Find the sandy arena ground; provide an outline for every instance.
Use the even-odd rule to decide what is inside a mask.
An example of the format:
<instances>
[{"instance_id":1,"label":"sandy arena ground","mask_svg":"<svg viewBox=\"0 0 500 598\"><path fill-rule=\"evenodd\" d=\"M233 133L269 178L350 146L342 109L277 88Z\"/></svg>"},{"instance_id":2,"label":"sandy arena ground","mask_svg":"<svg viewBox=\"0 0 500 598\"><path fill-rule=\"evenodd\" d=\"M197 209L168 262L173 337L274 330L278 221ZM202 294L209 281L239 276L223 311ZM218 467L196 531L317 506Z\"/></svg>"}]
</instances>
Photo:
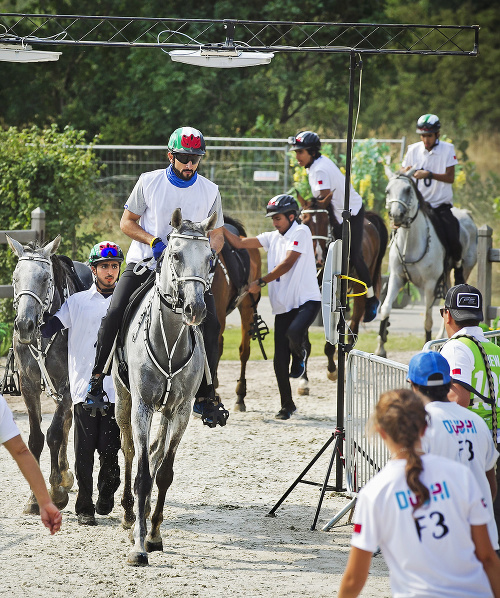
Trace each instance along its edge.
<instances>
[{"instance_id":1,"label":"sandy arena ground","mask_svg":"<svg viewBox=\"0 0 500 598\"><path fill-rule=\"evenodd\" d=\"M177 455L174 482L167 495L162 528L164 551L150 554L150 567L134 568L125 564L129 548L128 532L121 528L120 487L114 510L106 517L97 516L99 525L90 528L78 526L74 511L76 489L72 489L68 506L63 510L63 530L51 537L38 518L21 514L28 495L27 484L6 451L2 451L0 459L0 503L3 512L0 520L0 595L12 598L83 597L87 598L244 597L326 598L336 595L348 555L351 529L346 517L329 532L310 531L319 498L319 488L299 483L272 519L265 516L331 435L335 427L336 385L326 379L326 360L322 357L310 359L309 368L311 395L297 398L298 412L288 421L275 420L279 399L271 362L250 362L247 371L247 413L231 413L227 426L211 430L196 419L191 420ZM361 596L382 598L390 595L387 567L381 555L373 559L370 577ZM220 393L227 407L232 406L236 381L239 376L239 363L223 361L220 368ZM325 497L317 527L318 531L348 502L345 496L329 492ZM28 439L28 423L22 400L7 396L24 439ZM330 448L309 473L307 479L323 483L331 453ZM44 475L48 478L49 455L46 447L40 460ZM50 422L51 402L44 399L44 431ZM411 354L390 355L393 360L408 363ZM70 463L74 462L72 437L69 448Z\"/></svg>"}]
</instances>

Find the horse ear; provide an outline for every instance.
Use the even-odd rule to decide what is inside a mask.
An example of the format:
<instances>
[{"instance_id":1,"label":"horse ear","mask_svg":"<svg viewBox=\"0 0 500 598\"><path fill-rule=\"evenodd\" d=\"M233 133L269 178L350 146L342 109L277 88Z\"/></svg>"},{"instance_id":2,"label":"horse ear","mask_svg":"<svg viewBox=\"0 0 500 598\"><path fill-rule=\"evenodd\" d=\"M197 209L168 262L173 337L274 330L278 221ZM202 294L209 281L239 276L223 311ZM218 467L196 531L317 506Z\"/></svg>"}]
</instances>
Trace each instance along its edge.
<instances>
[{"instance_id":1,"label":"horse ear","mask_svg":"<svg viewBox=\"0 0 500 598\"><path fill-rule=\"evenodd\" d=\"M182 223L182 219L181 210L180 208L176 208L173 213L172 216L171 220L171 224L173 228L178 229L181 227Z\"/></svg>"},{"instance_id":2,"label":"horse ear","mask_svg":"<svg viewBox=\"0 0 500 598\"><path fill-rule=\"evenodd\" d=\"M203 227L206 232L213 230L217 220L217 212L215 212L210 216L201 222L201 226Z\"/></svg>"},{"instance_id":3,"label":"horse ear","mask_svg":"<svg viewBox=\"0 0 500 598\"><path fill-rule=\"evenodd\" d=\"M390 180L396 176L395 174L387 164L384 164L384 169L386 177Z\"/></svg>"},{"instance_id":4,"label":"horse ear","mask_svg":"<svg viewBox=\"0 0 500 598\"><path fill-rule=\"evenodd\" d=\"M55 239L44 247L43 247L42 251L44 255L48 258L56 252L60 244L61 240L61 236L59 234Z\"/></svg>"},{"instance_id":5,"label":"horse ear","mask_svg":"<svg viewBox=\"0 0 500 598\"><path fill-rule=\"evenodd\" d=\"M414 174L417 169L416 167L412 167L411 169L403 173L401 174L403 174L409 178Z\"/></svg>"},{"instance_id":6,"label":"horse ear","mask_svg":"<svg viewBox=\"0 0 500 598\"><path fill-rule=\"evenodd\" d=\"M19 257L23 256L24 250L22 244L8 235L6 233L6 238L9 245L12 251Z\"/></svg>"}]
</instances>

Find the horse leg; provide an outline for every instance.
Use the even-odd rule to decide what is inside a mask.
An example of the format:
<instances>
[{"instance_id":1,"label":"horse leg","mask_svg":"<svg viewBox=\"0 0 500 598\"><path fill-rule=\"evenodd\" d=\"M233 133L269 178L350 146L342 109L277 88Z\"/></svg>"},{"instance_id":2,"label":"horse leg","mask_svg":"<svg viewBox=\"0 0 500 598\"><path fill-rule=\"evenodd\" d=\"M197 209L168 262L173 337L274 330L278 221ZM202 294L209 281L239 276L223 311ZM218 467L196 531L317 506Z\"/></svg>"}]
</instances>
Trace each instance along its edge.
<instances>
[{"instance_id":1,"label":"horse leg","mask_svg":"<svg viewBox=\"0 0 500 598\"><path fill-rule=\"evenodd\" d=\"M131 419L131 398L129 392L114 375L114 379L116 387L117 399L115 406L115 417L121 433L121 446L124 457L125 466L124 469L124 484L121 502L124 512L122 519L122 527L129 530L135 522L135 515L133 510L134 504L134 498L132 492L132 466L135 453L132 434Z\"/></svg>"},{"instance_id":2,"label":"horse leg","mask_svg":"<svg viewBox=\"0 0 500 598\"><path fill-rule=\"evenodd\" d=\"M149 465L149 435L153 412L139 400L133 401L132 410L132 429L137 462L137 472L134 485L134 492L136 499L134 507L136 518L132 534L134 545L128 556L127 563L134 566L144 566L148 564L148 558L145 546L145 540L147 531L146 516L146 509L147 499L151 492L152 486L152 478Z\"/></svg>"},{"instance_id":3,"label":"horse leg","mask_svg":"<svg viewBox=\"0 0 500 598\"><path fill-rule=\"evenodd\" d=\"M392 270L390 275L386 297L383 303L380 311L381 319L377 341L378 342L375 354L384 358L387 356L385 348L385 344L387 341L389 322L389 317L393 303L399 293L399 289L403 286L404 280L402 276L395 272L395 268L390 264Z\"/></svg>"},{"instance_id":4,"label":"horse leg","mask_svg":"<svg viewBox=\"0 0 500 598\"><path fill-rule=\"evenodd\" d=\"M189 421L190 413L190 402L188 402L187 407L181 411L179 411L177 416L169 422L165 420L165 426L169 426L169 432L170 440L168 448L165 454L165 440L168 436L162 424L160 424L158 432L158 438L162 438L164 442L158 444L158 455L153 455L153 460L155 467L156 477L155 477L158 490L158 494L155 509L151 519L151 529L146 539L145 546L147 552L159 551L163 551L163 544L160 529L161 524L163 520L163 512L166 493L173 480L173 465L177 448Z\"/></svg>"},{"instance_id":5,"label":"horse leg","mask_svg":"<svg viewBox=\"0 0 500 598\"><path fill-rule=\"evenodd\" d=\"M72 407L71 401L65 412L65 418L63 424L63 437L59 453L59 468L62 478L61 486L68 491L73 487L74 481L74 476L69 467L69 463L67 457L67 451L69 435L73 419L72 414Z\"/></svg>"},{"instance_id":6,"label":"horse leg","mask_svg":"<svg viewBox=\"0 0 500 598\"><path fill-rule=\"evenodd\" d=\"M62 477L59 465L59 457L61 446L63 442L63 429L66 418L66 414L67 406L64 404L69 398L63 402L58 404L54 413L52 421L47 431L47 443L50 449L51 461L51 472L49 477L50 489L50 494L53 502L59 509L63 509L67 505L69 498L67 490L62 487Z\"/></svg>"},{"instance_id":7,"label":"horse leg","mask_svg":"<svg viewBox=\"0 0 500 598\"><path fill-rule=\"evenodd\" d=\"M338 377L337 368L334 360L336 349L335 345L333 345L326 341L324 348L324 352L326 356L328 361L327 370L327 375L328 379L332 381L336 381Z\"/></svg>"},{"instance_id":8,"label":"horse leg","mask_svg":"<svg viewBox=\"0 0 500 598\"><path fill-rule=\"evenodd\" d=\"M239 347L239 351L241 367L240 372L240 378L238 379L236 389L237 399L233 407L234 411L245 412L246 410L244 399L246 395L246 367L250 354L250 336L249 332L253 321L253 316L252 297L247 295L243 300L239 306L241 321L241 343Z\"/></svg>"},{"instance_id":9,"label":"horse leg","mask_svg":"<svg viewBox=\"0 0 500 598\"><path fill-rule=\"evenodd\" d=\"M425 289L425 316L424 320L425 338L425 342L431 341L432 336L432 326L433 322L432 315L432 308L434 301L434 286L427 286Z\"/></svg>"}]
</instances>

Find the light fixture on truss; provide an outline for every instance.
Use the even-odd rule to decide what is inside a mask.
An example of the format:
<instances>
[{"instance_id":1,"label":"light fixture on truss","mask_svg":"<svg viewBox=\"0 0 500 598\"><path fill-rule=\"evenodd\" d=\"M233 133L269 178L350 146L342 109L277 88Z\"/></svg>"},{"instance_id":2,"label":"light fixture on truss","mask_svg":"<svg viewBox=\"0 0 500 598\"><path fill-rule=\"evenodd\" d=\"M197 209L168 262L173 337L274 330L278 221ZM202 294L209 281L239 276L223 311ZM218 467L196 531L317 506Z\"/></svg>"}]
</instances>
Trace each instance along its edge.
<instances>
[{"instance_id":1,"label":"light fixture on truss","mask_svg":"<svg viewBox=\"0 0 500 598\"><path fill-rule=\"evenodd\" d=\"M30 45L20 44L0 44L0 61L7 62L27 63L30 62L40 62L57 61L62 53L60 52L45 51L33 50Z\"/></svg>"},{"instance_id":2,"label":"light fixture on truss","mask_svg":"<svg viewBox=\"0 0 500 598\"><path fill-rule=\"evenodd\" d=\"M234 40L234 23L228 22L223 25L227 32L227 36L224 43L211 44L200 45L198 49L190 49L172 50L167 52L173 61L198 66L216 68L239 68L269 64L274 56L275 53L254 51L250 50L248 44ZM194 39L180 32L166 31L183 35L190 38L193 42L198 43Z\"/></svg>"}]
</instances>

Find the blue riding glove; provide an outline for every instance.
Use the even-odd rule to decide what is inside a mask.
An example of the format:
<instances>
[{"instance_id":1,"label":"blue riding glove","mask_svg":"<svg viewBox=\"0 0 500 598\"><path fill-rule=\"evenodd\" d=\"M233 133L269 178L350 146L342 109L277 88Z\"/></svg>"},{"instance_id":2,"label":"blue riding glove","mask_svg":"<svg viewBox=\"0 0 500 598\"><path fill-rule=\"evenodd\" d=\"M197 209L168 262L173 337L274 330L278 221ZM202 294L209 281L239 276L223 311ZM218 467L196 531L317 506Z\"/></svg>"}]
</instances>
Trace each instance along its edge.
<instances>
[{"instance_id":1,"label":"blue riding glove","mask_svg":"<svg viewBox=\"0 0 500 598\"><path fill-rule=\"evenodd\" d=\"M209 272L212 273L214 272L217 264L217 254L215 250L213 249L211 249L212 255L210 259L210 267Z\"/></svg>"},{"instance_id":2,"label":"blue riding glove","mask_svg":"<svg viewBox=\"0 0 500 598\"><path fill-rule=\"evenodd\" d=\"M153 256L156 261L159 260L163 252L166 248L166 244L159 237L155 237L151 243L152 253L153 251Z\"/></svg>"}]
</instances>

